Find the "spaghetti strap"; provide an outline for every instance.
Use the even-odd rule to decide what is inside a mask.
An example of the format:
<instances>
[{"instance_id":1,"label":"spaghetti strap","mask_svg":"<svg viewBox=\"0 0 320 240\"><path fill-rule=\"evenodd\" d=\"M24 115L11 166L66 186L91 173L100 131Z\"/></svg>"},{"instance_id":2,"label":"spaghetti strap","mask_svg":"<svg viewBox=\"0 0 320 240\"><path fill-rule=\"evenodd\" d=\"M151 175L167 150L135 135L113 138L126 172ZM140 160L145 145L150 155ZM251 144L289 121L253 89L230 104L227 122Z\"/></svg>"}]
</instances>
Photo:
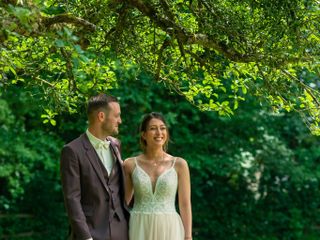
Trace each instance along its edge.
<instances>
[{"instance_id":1,"label":"spaghetti strap","mask_svg":"<svg viewBox=\"0 0 320 240\"><path fill-rule=\"evenodd\" d=\"M174 157L172 165L172 167L174 167L177 159L177 157Z\"/></svg>"}]
</instances>

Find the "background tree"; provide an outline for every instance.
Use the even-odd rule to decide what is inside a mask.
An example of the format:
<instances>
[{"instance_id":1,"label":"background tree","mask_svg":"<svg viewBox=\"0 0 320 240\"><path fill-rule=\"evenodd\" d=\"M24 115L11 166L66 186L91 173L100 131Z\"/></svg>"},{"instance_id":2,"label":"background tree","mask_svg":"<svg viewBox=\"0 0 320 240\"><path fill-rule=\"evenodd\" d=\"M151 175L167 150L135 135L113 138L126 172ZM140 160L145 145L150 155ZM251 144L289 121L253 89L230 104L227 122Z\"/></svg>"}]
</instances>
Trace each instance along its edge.
<instances>
[{"instance_id":1,"label":"background tree","mask_svg":"<svg viewBox=\"0 0 320 240\"><path fill-rule=\"evenodd\" d=\"M296 239L311 240L319 239L319 207L320 203L319 180L319 139L309 133L296 114L285 113L292 110L298 111L314 133L318 134L319 108L319 1L272 1L268 0L254 1L165 0L63 1L12 0L0 2L0 141L0 239L65 239L68 231L59 178L59 153L63 144L76 137L85 130L84 103L89 94L104 91L120 97L123 114L123 123L120 136L124 159L138 152L137 124L144 113L151 111L161 111L167 116L172 136L170 153L185 157L191 166L195 239L250 240ZM246 104L238 108L239 103L245 100ZM207 111L199 112L193 105ZM267 103L275 110L270 112ZM235 110L236 115L229 119Z\"/></svg>"},{"instance_id":2,"label":"background tree","mask_svg":"<svg viewBox=\"0 0 320 240\"><path fill-rule=\"evenodd\" d=\"M218 239L223 240L318 240L320 236L319 224L320 188L319 166L320 154L318 138L311 135L301 120L294 114L275 114L252 99L248 99L247 103L233 118L219 117L215 112L200 112L182 97L175 94L170 94L159 84L152 82L152 75L138 73L139 69L124 67L115 72L117 78L124 80L121 88L111 90L112 94L120 97L123 123L120 128L123 159L139 153L138 124L143 114L152 111L160 111L164 113L169 123L171 139L169 150L171 154L184 157L190 165L192 184L192 200L194 220L194 240ZM0 139L2 143L0 149L0 238L7 240L35 240L39 239L56 240L65 239L69 230L63 204L59 173L59 153L63 145L81 134L86 128L86 118L83 104L77 106L78 113L72 114L66 113L56 116L56 127L43 123L38 117L42 110L20 87L10 85L5 93L1 93L0 116Z\"/></svg>"},{"instance_id":3,"label":"background tree","mask_svg":"<svg viewBox=\"0 0 320 240\"><path fill-rule=\"evenodd\" d=\"M248 93L261 99L267 99L276 110L299 111L313 133L319 134L319 106L318 79L311 84L305 80L304 75L309 74L319 75L319 19L319 3L315 0L256 1L252 0L241 1L179 0L147 0L115 0L111 1L87 0L80 3L75 1L7 1L1 3L1 33L0 42L2 49L0 68L2 72L1 81L4 86L19 82L23 85L39 86L37 94L41 94L47 106L54 106L55 111L59 110L57 106L70 111L92 91L108 89L115 82L121 85L121 80L115 78L114 72L118 65L117 60L126 65L139 64L139 68L152 74L156 81L164 82L168 89L176 91L202 110L216 111L222 115L231 115Z\"/></svg>"}]
</instances>

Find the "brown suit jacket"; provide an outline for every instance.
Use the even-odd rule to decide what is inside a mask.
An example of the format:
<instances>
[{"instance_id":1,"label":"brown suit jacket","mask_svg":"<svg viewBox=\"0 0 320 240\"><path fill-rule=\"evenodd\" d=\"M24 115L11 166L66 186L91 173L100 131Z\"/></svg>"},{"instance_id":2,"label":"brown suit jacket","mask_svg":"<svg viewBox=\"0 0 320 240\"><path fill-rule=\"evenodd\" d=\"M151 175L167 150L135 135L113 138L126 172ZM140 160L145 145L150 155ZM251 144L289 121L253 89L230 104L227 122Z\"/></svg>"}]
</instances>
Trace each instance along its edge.
<instances>
[{"instance_id":1,"label":"brown suit jacket","mask_svg":"<svg viewBox=\"0 0 320 240\"><path fill-rule=\"evenodd\" d=\"M106 171L102 166L101 161L85 133L78 138L64 146L61 153L60 165L60 169L62 184L62 188L66 207L71 227L71 239L78 240L84 240L92 237L95 240L107 240L111 239L110 226L114 228L126 228L124 229L112 229L124 235L118 238L121 240L127 240L127 227L128 213L124 206L124 176L122 168L122 162L119 150L119 143L116 138L108 137L111 142L110 146L116 163L120 170L119 172L121 176L114 187L121 187L118 195L113 195L113 186L108 185L108 181L106 181ZM111 225L110 222L115 220L110 218L115 210L111 209L115 202L119 203L117 204L121 208L117 217L118 225Z\"/></svg>"}]
</instances>

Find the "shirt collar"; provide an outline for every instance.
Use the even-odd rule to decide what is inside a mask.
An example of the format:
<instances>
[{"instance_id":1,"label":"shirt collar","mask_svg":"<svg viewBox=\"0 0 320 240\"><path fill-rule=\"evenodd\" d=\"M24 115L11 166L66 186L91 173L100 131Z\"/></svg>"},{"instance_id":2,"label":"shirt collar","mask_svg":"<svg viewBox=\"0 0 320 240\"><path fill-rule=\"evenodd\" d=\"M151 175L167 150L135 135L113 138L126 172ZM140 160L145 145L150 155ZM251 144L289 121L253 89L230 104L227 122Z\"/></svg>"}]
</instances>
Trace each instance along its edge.
<instances>
[{"instance_id":1,"label":"shirt collar","mask_svg":"<svg viewBox=\"0 0 320 240\"><path fill-rule=\"evenodd\" d=\"M103 146L105 146L105 148L108 148L110 144L110 141L106 140L108 139L102 140L96 137L92 134L91 134L89 130L87 128L86 133L87 135L91 144L92 144L95 149L97 149Z\"/></svg>"}]
</instances>

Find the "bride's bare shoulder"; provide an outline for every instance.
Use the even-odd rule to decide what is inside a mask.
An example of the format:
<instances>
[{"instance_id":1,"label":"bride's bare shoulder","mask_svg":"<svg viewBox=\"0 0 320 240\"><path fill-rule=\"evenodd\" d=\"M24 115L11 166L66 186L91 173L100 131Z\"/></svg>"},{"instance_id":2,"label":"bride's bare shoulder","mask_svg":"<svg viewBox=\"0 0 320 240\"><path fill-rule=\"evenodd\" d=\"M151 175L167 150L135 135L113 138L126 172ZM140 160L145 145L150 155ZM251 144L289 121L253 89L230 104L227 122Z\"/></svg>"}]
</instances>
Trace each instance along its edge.
<instances>
[{"instance_id":1,"label":"bride's bare shoulder","mask_svg":"<svg viewBox=\"0 0 320 240\"><path fill-rule=\"evenodd\" d=\"M175 168L180 171L186 171L184 170L188 169L188 164L186 160L180 157L175 157Z\"/></svg>"},{"instance_id":2,"label":"bride's bare shoulder","mask_svg":"<svg viewBox=\"0 0 320 240\"><path fill-rule=\"evenodd\" d=\"M127 172L132 172L133 168L134 170L135 165L135 161L136 157L131 157L126 159L125 159L123 163L124 170Z\"/></svg>"}]
</instances>

